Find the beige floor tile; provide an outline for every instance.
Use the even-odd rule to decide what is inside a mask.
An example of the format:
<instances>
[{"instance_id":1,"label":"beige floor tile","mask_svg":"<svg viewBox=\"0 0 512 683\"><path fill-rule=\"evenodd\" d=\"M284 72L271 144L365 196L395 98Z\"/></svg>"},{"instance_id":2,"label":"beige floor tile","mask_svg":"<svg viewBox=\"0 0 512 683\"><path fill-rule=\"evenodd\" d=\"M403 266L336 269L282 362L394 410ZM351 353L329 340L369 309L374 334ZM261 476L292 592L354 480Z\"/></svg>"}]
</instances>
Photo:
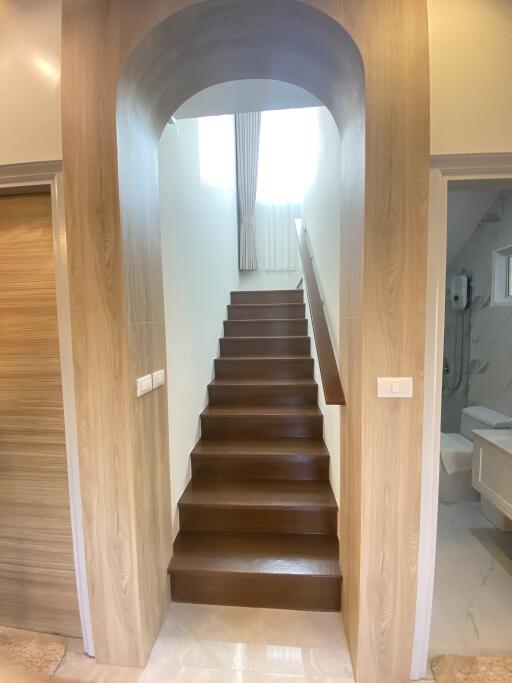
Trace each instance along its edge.
<instances>
[{"instance_id":1,"label":"beige floor tile","mask_svg":"<svg viewBox=\"0 0 512 683\"><path fill-rule=\"evenodd\" d=\"M192 638L196 640L214 640L227 642L253 643L255 638L256 620L258 610L249 608L239 607L201 605L178 603L171 603L170 607L163 626L162 632Z\"/></svg>"},{"instance_id":2,"label":"beige floor tile","mask_svg":"<svg viewBox=\"0 0 512 683\"><path fill-rule=\"evenodd\" d=\"M255 673L250 683L354 683L354 679L351 677L320 677L309 675L296 675L261 673Z\"/></svg>"},{"instance_id":3,"label":"beige floor tile","mask_svg":"<svg viewBox=\"0 0 512 683\"><path fill-rule=\"evenodd\" d=\"M240 671L226 671L228 670L183 666L174 662L165 662L156 664L148 664L138 683L252 683L252 673Z\"/></svg>"},{"instance_id":4,"label":"beige floor tile","mask_svg":"<svg viewBox=\"0 0 512 683\"><path fill-rule=\"evenodd\" d=\"M161 633L151 654L149 663L176 662L183 666L202 667L216 669L239 670L253 671L254 645L246 643L229 642L217 640L196 640L192 638L175 637L166 633Z\"/></svg>"},{"instance_id":5,"label":"beige floor tile","mask_svg":"<svg viewBox=\"0 0 512 683\"><path fill-rule=\"evenodd\" d=\"M97 664L95 660L90 658L85 655L72 652L67 652L63 661L56 672L55 677L57 680L63 678L76 679L83 683L137 683L142 670L137 668L109 666Z\"/></svg>"},{"instance_id":6,"label":"beige floor tile","mask_svg":"<svg viewBox=\"0 0 512 683\"><path fill-rule=\"evenodd\" d=\"M336 676L341 677L352 676L352 667L347 648L311 648L300 646L264 645L257 644L255 649L254 670L258 672L289 674L303 674L323 676Z\"/></svg>"},{"instance_id":7,"label":"beige floor tile","mask_svg":"<svg viewBox=\"0 0 512 683\"><path fill-rule=\"evenodd\" d=\"M285 645L296 647L322 648L326 649L346 647L346 639L340 613L320 612L312 612L285 610L261 609L258 616L256 635L256 642L260 644Z\"/></svg>"}]
</instances>

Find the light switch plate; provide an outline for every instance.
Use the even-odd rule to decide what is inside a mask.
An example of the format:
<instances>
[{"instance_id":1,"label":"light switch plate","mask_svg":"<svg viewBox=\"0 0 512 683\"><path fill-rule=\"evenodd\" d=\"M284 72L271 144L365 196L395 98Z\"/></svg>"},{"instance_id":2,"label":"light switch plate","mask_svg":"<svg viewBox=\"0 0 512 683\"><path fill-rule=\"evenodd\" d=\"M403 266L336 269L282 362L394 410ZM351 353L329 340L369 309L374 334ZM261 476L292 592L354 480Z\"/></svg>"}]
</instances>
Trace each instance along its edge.
<instances>
[{"instance_id":1,"label":"light switch plate","mask_svg":"<svg viewBox=\"0 0 512 683\"><path fill-rule=\"evenodd\" d=\"M163 368L152 373L153 385L153 389L157 389L155 388L162 386L165 382L165 371Z\"/></svg>"},{"instance_id":2,"label":"light switch plate","mask_svg":"<svg viewBox=\"0 0 512 683\"><path fill-rule=\"evenodd\" d=\"M153 389L153 383L152 376L153 375L150 374L137 378L136 383L136 392L137 398L149 392Z\"/></svg>"},{"instance_id":3,"label":"light switch plate","mask_svg":"<svg viewBox=\"0 0 512 683\"><path fill-rule=\"evenodd\" d=\"M413 394L413 381L412 377L378 377L377 396L380 398L412 398Z\"/></svg>"}]
</instances>

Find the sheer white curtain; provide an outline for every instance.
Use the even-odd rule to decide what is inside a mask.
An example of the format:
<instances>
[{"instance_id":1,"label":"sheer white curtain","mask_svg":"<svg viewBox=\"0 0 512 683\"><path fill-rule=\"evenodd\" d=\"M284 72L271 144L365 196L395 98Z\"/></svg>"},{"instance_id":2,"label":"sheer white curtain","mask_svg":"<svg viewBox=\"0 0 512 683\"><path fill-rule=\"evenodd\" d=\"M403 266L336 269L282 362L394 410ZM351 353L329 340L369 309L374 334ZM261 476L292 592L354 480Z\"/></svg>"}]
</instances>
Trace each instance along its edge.
<instances>
[{"instance_id":1,"label":"sheer white curtain","mask_svg":"<svg viewBox=\"0 0 512 683\"><path fill-rule=\"evenodd\" d=\"M254 229L258 268L262 270L297 270L301 268L293 219L302 217L302 209L305 192L315 176L318 138L317 108L297 109L262 112L261 119L256 202L254 212Z\"/></svg>"},{"instance_id":2,"label":"sheer white curtain","mask_svg":"<svg viewBox=\"0 0 512 683\"><path fill-rule=\"evenodd\" d=\"M254 231L254 216L256 196L261 113L244 113L235 115L237 186L239 222L239 269L244 271L257 269L257 261Z\"/></svg>"}]
</instances>

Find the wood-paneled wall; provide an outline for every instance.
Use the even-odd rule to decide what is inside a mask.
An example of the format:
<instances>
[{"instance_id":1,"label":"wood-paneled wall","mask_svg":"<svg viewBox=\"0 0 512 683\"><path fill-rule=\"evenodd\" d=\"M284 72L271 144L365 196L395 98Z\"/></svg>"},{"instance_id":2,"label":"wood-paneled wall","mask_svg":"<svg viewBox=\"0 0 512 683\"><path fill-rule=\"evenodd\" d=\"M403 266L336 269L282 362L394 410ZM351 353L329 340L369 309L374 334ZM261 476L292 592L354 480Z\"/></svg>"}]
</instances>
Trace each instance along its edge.
<instances>
[{"instance_id":1,"label":"wood-paneled wall","mask_svg":"<svg viewBox=\"0 0 512 683\"><path fill-rule=\"evenodd\" d=\"M73 554L69 501L58 331L51 202L49 194L24 194L16 196L0 196L0 624L21 628L77 636L81 635Z\"/></svg>"},{"instance_id":2,"label":"wood-paneled wall","mask_svg":"<svg viewBox=\"0 0 512 683\"><path fill-rule=\"evenodd\" d=\"M170 552L166 430L163 392L136 401L133 394L135 374L165 366L156 161L156 145L164 122L184 100L206 86L224 80L267 77L292 82L309 90L328 106L340 128L342 145L341 306L340 354L347 404L344 409L341 520L344 616L358 681L366 683L400 683L408 679L414 617L417 553L424 333L428 143L428 60L426 0L250 0L148 0L144 3L121 0L64 0L63 47L63 139L80 454L82 464L89 578L97 653L102 662L142 664L166 606L165 564ZM414 377L414 399L405 401L376 399L377 375L402 375Z\"/></svg>"}]
</instances>

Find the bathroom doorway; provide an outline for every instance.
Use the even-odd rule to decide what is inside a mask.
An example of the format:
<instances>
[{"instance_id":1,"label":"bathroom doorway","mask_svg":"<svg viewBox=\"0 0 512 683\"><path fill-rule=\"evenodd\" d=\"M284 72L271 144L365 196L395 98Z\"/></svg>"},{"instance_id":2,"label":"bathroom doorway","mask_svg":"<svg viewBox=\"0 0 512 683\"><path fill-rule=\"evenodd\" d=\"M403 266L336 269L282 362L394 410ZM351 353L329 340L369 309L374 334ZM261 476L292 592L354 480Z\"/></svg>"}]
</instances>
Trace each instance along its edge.
<instances>
[{"instance_id":1,"label":"bathroom doorway","mask_svg":"<svg viewBox=\"0 0 512 683\"><path fill-rule=\"evenodd\" d=\"M511 437L512 395L512 191L509 183L483 183L476 181L448 186L445 313L439 477L439 499L436 560L430 654L487 655L512 655L512 486L508 496L502 480L508 477L507 456L510 461L510 483L512 479Z\"/></svg>"},{"instance_id":2,"label":"bathroom doorway","mask_svg":"<svg viewBox=\"0 0 512 683\"><path fill-rule=\"evenodd\" d=\"M424 447L418 587L414 653L410 678L415 680L429 673L428 660L437 654L488 655L512 654L512 610L512 535L508 531L512 509L507 507L505 487L496 490L506 479L502 469L497 477L496 466L510 458L503 450L509 445L512 408L511 335L505 331L511 320L508 246L512 243L512 182L512 154L433 157L430 176L429 279L427 294L427 320ZM500 444L488 441L494 436Z\"/></svg>"}]
</instances>

